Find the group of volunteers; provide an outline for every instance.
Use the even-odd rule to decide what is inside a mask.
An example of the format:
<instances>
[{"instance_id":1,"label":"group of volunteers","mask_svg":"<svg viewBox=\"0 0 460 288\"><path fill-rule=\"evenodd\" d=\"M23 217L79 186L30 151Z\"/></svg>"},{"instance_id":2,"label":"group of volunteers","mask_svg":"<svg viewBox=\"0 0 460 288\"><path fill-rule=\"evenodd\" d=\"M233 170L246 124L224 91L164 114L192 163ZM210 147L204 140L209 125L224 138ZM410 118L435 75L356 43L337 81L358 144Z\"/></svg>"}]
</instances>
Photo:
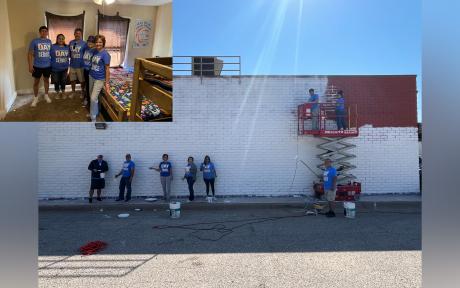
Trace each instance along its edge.
<instances>
[{"instance_id":1,"label":"group of volunteers","mask_svg":"<svg viewBox=\"0 0 460 288\"><path fill-rule=\"evenodd\" d=\"M344 95L343 91L339 90L337 93L335 103L335 118L337 126L337 130L347 130L346 115ZM311 108L312 130L319 130L320 107L319 96L320 95L316 94L314 89L309 89L308 95L310 96L308 102L312 104Z\"/></svg>"},{"instance_id":2,"label":"group of volunteers","mask_svg":"<svg viewBox=\"0 0 460 288\"><path fill-rule=\"evenodd\" d=\"M89 193L89 203L93 202L94 190L97 194L97 201L102 201L101 195L102 191L105 187L105 174L109 169L108 163L103 159L103 155L98 155L96 159L90 162L88 168L91 172L91 183ZM135 164L132 160L130 154L127 154L121 169L115 176L115 178L121 177L119 185L119 195L116 201L123 201L127 202L131 200L132 187L131 186L135 172ZM149 167L149 169L154 170L160 173L160 178L163 192L164 200L169 202L171 198L171 183L173 180L172 165L167 154L163 154L162 159L158 166ZM200 166L200 170L203 174L203 178L206 185L206 196L210 197L210 190L215 201L215 189L214 185L217 175L215 165L207 154ZM189 193L189 201L194 201L195 198L194 185L197 179L197 174L198 168L194 162L194 158L189 156L185 168L185 172L182 179L187 181Z\"/></svg>"},{"instance_id":3,"label":"group of volunteers","mask_svg":"<svg viewBox=\"0 0 460 288\"><path fill-rule=\"evenodd\" d=\"M109 92L108 84L110 79L110 62L111 58L105 47L106 40L103 35L89 36L86 42L82 39L83 30L79 28L74 29L74 39L67 44L64 34L57 35L55 43L48 39L48 28L42 25L39 29L40 37L32 40L29 46L28 58L29 70L34 79L34 97L31 106L35 108L39 101L38 94L40 79L43 78L44 87L45 91L44 98L47 103L51 103L52 101L49 95L49 81L50 75L55 86L55 99L67 99L65 91L67 78L69 75L72 90L68 97L71 99L77 95L75 91L76 84L78 79L81 86L81 92L80 97L83 101L83 105L89 108L91 121L95 121L99 112L99 104L98 97L103 87Z\"/></svg>"}]
</instances>

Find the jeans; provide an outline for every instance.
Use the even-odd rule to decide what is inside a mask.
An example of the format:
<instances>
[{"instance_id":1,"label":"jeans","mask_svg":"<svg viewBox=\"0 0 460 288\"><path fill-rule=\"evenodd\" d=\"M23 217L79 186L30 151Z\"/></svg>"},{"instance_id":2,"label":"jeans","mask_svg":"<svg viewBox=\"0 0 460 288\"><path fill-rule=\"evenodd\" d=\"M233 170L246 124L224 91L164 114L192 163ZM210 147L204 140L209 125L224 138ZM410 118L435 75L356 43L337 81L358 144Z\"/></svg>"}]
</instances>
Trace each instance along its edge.
<instances>
[{"instance_id":1,"label":"jeans","mask_svg":"<svg viewBox=\"0 0 460 288\"><path fill-rule=\"evenodd\" d=\"M124 199L124 195L125 187L127 188L126 200L130 200L131 198L131 182L129 181L130 177L122 177L120 181L119 188L119 199Z\"/></svg>"},{"instance_id":2,"label":"jeans","mask_svg":"<svg viewBox=\"0 0 460 288\"><path fill-rule=\"evenodd\" d=\"M85 95L84 95L86 100L89 105L90 102L90 97L89 80L89 70L84 69L85 88ZM89 107L88 105L87 107Z\"/></svg>"},{"instance_id":3,"label":"jeans","mask_svg":"<svg viewBox=\"0 0 460 288\"><path fill-rule=\"evenodd\" d=\"M313 109L311 113L312 115L312 130L319 130L319 124L318 126L319 120L319 109L314 109L314 111Z\"/></svg>"},{"instance_id":4,"label":"jeans","mask_svg":"<svg viewBox=\"0 0 460 288\"><path fill-rule=\"evenodd\" d=\"M164 195L164 197L166 201L170 201L171 183L171 176L160 176L161 183Z\"/></svg>"},{"instance_id":5,"label":"jeans","mask_svg":"<svg viewBox=\"0 0 460 288\"><path fill-rule=\"evenodd\" d=\"M346 118L346 114L345 110L336 110L336 117L337 129L339 130L343 129L345 130L347 129Z\"/></svg>"},{"instance_id":6,"label":"jeans","mask_svg":"<svg viewBox=\"0 0 460 288\"><path fill-rule=\"evenodd\" d=\"M189 200L192 201L194 200L194 189L193 184L194 186L195 180L192 178L194 177L186 177L187 181L190 197L189 195Z\"/></svg>"},{"instance_id":7,"label":"jeans","mask_svg":"<svg viewBox=\"0 0 460 288\"><path fill-rule=\"evenodd\" d=\"M90 98L91 102L90 107L90 112L92 121L96 121L96 119L99 113L99 95L105 83L105 80L97 80L90 76L89 77L89 82Z\"/></svg>"},{"instance_id":8,"label":"jeans","mask_svg":"<svg viewBox=\"0 0 460 288\"><path fill-rule=\"evenodd\" d=\"M214 196L215 196L215 192L214 185L215 180L214 178L212 179L204 179L204 181L206 185L206 193L208 197L209 195L209 186L211 186L212 194Z\"/></svg>"},{"instance_id":9,"label":"jeans","mask_svg":"<svg viewBox=\"0 0 460 288\"><path fill-rule=\"evenodd\" d=\"M63 70L65 71L52 71L51 76L55 86L55 90L57 93L61 91L61 92L65 92L65 89L67 77L67 70Z\"/></svg>"}]
</instances>

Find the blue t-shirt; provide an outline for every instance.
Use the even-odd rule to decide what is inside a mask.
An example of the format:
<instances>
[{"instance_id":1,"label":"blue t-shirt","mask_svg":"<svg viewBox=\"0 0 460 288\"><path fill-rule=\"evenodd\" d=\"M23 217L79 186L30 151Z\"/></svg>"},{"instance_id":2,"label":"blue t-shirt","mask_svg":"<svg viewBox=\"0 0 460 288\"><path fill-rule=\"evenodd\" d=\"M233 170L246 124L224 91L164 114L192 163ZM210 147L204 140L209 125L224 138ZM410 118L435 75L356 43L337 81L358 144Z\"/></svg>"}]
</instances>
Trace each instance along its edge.
<instances>
[{"instance_id":1,"label":"blue t-shirt","mask_svg":"<svg viewBox=\"0 0 460 288\"><path fill-rule=\"evenodd\" d=\"M215 168L213 163L212 162L207 164L202 163L201 166L200 170L204 171L203 172L203 178L206 179L214 179L215 177Z\"/></svg>"},{"instance_id":2,"label":"blue t-shirt","mask_svg":"<svg viewBox=\"0 0 460 288\"><path fill-rule=\"evenodd\" d=\"M319 98L318 94L315 94L311 95L308 101L309 102L315 102L319 100ZM318 103L315 103L313 104L311 109L314 110L318 109L319 105Z\"/></svg>"},{"instance_id":3,"label":"blue t-shirt","mask_svg":"<svg viewBox=\"0 0 460 288\"><path fill-rule=\"evenodd\" d=\"M87 44L86 43L85 41L81 40L71 40L69 44L70 50L70 54L71 58L70 63L70 67L75 68L83 68L83 53Z\"/></svg>"},{"instance_id":4,"label":"blue t-shirt","mask_svg":"<svg viewBox=\"0 0 460 288\"><path fill-rule=\"evenodd\" d=\"M335 168L331 166L332 167L327 168L323 173L323 177L324 189L327 190L331 190L333 185L333 179L336 175L337 177L337 172Z\"/></svg>"},{"instance_id":5,"label":"blue t-shirt","mask_svg":"<svg viewBox=\"0 0 460 288\"><path fill-rule=\"evenodd\" d=\"M122 167L123 172L122 176L125 177L130 177L131 175L131 169L134 168L135 168L135 163L132 161L125 161L123 164L123 169Z\"/></svg>"},{"instance_id":6,"label":"blue t-shirt","mask_svg":"<svg viewBox=\"0 0 460 288\"><path fill-rule=\"evenodd\" d=\"M89 71L91 67L91 59L94 54L94 52L97 50L94 48L89 48L87 45L86 47L83 55L84 69Z\"/></svg>"},{"instance_id":7,"label":"blue t-shirt","mask_svg":"<svg viewBox=\"0 0 460 288\"><path fill-rule=\"evenodd\" d=\"M97 80L105 80L106 65L110 65L111 55L110 57L109 53L104 49L100 51L95 51L91 61L92 65L89 74L90 76Z\"/></svg>"},{"instance_id":8,"label":"blue t-shirt","mask_svg":"<svg viewBox=\"0 0 460 288\"><path fill-rule=\"evenodd\" d=\"M344 111L345 109L345 102L343 97L341 97L337 99L336 102L336 110Z\"/></svg>"},{"instance_id":9,"label":"blue t-shirt","mask_svg":"<svg viewBox=\"0 0 460 288\"><path fill-rule=\"evenodd\" d=\"M68 46L62 46L55 44L53 44L51 48L51 63L52 71L56 71L55 72L67 70L69 66L69 56L70 52Z\"/></svg>"},{"instance_id":10,"label":"blue t-shirt","mask_svg":"<svg viewBox=\"0 0 460 288\"><path fill-rule=\"evenodd\" d=\"M168 161L164 162L161 162L159 165L160 172L160 176L166 177L171 175L171 170L172 166L170 162Z\"/></svg>"},{"instance_id":11,"label":"blue t-shirt","mask_svg":"<svg viewBox=\"0 0 460 288\"><path fill-rule=\"evenodd\" d=\"M37 67L38 68L46 68L51 67L51 61L50 52L52 44L51 40L46 38L37 38L33 40L32 40L29 46L29 51L33 51L34 57L34 61L33 66Z\"/></svg>"}]
</instances>

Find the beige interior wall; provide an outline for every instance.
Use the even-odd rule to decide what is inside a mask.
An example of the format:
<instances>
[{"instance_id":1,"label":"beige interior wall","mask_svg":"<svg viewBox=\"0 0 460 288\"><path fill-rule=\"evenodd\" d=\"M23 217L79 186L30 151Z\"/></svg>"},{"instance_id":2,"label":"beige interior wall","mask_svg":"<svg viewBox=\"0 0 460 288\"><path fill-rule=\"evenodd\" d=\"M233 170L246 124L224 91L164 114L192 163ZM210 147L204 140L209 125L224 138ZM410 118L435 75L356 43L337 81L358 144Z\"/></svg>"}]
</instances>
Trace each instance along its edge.
<instances>
[{"instance_id":1,"label":"beige interior wall","mask_svg":"<svg viewBox=\"0 0 460 288\"><path fill-rule=\"evenodd\" d=\"M154 41L170 41L166 34L171 34L171 32L165 32L156 24L157 7L153 6L121 5L115 5L105 6L103 12L102 7L91 2L87 3L66 2L61 0L7 0L12 39L15 81L18 92L27 91L31 90L32 86L32 79L28 70L26 54L30 41L38 36L38 28L45 24L45 11L61 15L76 15L81 14L85 9L85 21L84 34L85 40L88 35L96 33L97 25L97 9L101 10L104 14L111 15L115 15L118 11L122 17L127 17L131 19L129 31L128 54L128 66L133 66L134 59L137 57L148 57L152 56ZM145 48L133 48L132 43L134 36L134 24L136 19L151 20L154 25L149 46ZM172 31L172 22L169 18L169 26L165 25L168 24L167 13L160 13L165 30ZM164 51L163 45L159 45L160 51ZM154 37L154 33L158 33L159 37ZM161 56L166 55L166 52L161 52ZM166 10L172 8L161 8Z\"/></svg>"},{"instance_id":2,"label":"beige interior wall","mask_svg":"<svg viewBox=\"0 0 460 288\"><path fill-rule=\"evenodd\" d=\"M172 3L171 3L160 6L158 6L155 27L154 26L155 34L155 39L152 52L152 56L168 57L172 57L172 42L173 36L172 31Z\"/></svg>"},{"instance_id":3,"label":"beige interior wall","mask_svg":"<svg viewBox=\"0 0 460 288\"><path fill-rule=\"evenodd\" d=\"M7 111L11 106L16 96L16 92L15 88L14 77L13 61L11 56L12 54L12 50L8 10L7 7L7 0L0 0L0 27L2 27L2 43L0 43L0 119L3 119Z\"/></svg>"}]
</instances>

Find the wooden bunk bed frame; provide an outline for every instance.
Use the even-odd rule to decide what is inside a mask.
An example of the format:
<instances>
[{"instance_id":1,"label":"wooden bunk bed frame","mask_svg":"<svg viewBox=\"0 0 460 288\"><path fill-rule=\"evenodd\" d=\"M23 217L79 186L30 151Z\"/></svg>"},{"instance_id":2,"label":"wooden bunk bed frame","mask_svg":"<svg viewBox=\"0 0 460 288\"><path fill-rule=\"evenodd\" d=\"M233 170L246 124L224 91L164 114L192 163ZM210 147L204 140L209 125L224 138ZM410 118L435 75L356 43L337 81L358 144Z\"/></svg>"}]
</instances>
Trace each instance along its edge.
<instances>
[{"instance_id":1,"label":"wooden bunk bed frame","mask_svg":"<svg viewBox=\"0 0 460 288\"><path fill-rule=\"evenodd\" d=\"M131 121L144 122L141 116L141 105L142 103L141 96L144 96L159 106L163 115L152 122L168 121L172 121L172 92L167 91L152 84L146 80L145 71L159 75L172 82L172 57L161 57L157 58L136 58L135 62L132 86L132 91L131 104L128 114L128 109L119 103L104 89L105 91L100 99L101 104L112 121L118 122Z\"/></svg>"}]
</instances>

